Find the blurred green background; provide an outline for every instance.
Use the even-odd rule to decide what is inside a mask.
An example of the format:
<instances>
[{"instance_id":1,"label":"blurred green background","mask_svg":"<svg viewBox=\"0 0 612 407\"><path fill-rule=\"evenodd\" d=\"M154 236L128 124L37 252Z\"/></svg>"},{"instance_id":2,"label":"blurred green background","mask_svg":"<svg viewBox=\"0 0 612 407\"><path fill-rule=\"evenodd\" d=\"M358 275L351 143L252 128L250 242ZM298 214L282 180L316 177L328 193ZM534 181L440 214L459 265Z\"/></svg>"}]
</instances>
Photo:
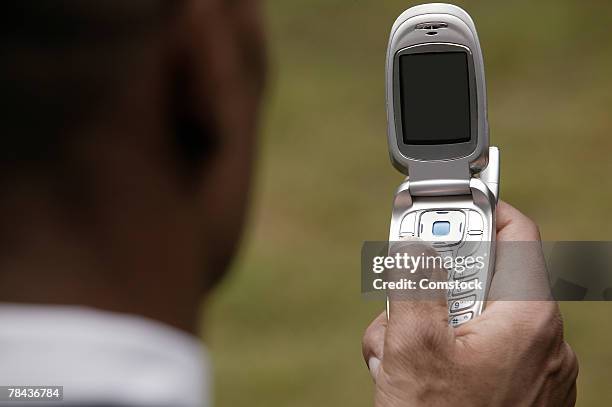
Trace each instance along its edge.
<instances>
[{"instance_id":1,"label":"blurred green background","mask_svg":"<svg viewBox=\"0 0 612 407\"><path fill-rule=\"evenodd\" d=\"M386 240L392 194L403 177L391 167L387 153L384 102L384 60L389 30L396 16L416 2L369 0L272 0L264 4L270 47L271 72L251 219L240 257L216 294L206 320L206 339L214 360L216 406L372 406L372 382L361 358L360 339L365 326L383 309L383 303L363 301L360 295L360 247L364 240ZM588 1L519 1L463 1L455 3L465 8L476 22L485 58L492 143L502 149L502 197L537 221L546 240L606 240L611 234L612 121L609 114L612 107L612 3ZM612 303L563 303L566 336L580 358L579 407L612 405L609 375L612 370Z\"/></svg>"}]
</instances>

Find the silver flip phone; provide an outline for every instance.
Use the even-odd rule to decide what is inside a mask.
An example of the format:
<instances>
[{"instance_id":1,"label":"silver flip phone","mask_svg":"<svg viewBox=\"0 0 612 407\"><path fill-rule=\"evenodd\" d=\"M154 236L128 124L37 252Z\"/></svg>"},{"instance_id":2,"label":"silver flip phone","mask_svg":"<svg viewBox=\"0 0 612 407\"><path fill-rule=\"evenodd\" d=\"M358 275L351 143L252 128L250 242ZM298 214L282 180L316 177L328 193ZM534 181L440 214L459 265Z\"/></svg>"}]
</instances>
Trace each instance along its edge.
<instances>
[{"instance_id":1,"label":"silver flip phone","mask_svg":"<svg viewBox=\"0 0 612 407\"><path fill-rule=\"evenodd\" d=\"M457 288L448 290L449 325L457 326L469 321L481 313L487 296L495 262L495 209L499 187L499 150L489 146L485 81L482 53L474 23L469 15L461 8L449 4L433 3L412 7L398 17L391 30L386 57L386 100L388 124L388 143L391 160L394 166L408 177L399 187L394 197L389 241L399 241L409 237L417 237L432 244L439 253L454 256L483 256L483 266L468 270L449 269L449 281L479 283L483 288L478 290ZM473 288L475 284L461 284Z\"/></svg>"}]
</instances>

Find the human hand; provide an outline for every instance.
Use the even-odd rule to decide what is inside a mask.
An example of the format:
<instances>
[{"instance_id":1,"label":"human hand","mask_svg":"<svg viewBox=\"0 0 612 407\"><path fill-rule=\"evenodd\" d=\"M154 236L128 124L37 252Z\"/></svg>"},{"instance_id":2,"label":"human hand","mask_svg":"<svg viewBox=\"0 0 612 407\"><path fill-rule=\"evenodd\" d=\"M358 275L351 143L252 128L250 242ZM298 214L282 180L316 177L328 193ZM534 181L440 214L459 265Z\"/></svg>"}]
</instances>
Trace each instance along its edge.
<instances>
[{"instance_id":1,"label":"human hand","mask_svg":"<svg viewBox=\"0 0 612 407\"><path fill-rule=\"evenodd\" d=\"M491 284L490 299L484 312L477 318L456 328L448 327L446 298L441 296L435 301L390 301L389 320L383 312L368 326L363 339L363 355L375 381L375 406L380 407L409 406L574 406L576 399L576 381L578 366L576 355L563 339L563 324L557 303L548 298L543 290L547 289L547 277L541 249L538 244L529 244L519 256L512 256L499 245L496 260L496 273ZM500 202L497 209L497 242L510 241L540 241L537 225L517 210L504 202ZM531 291L539 300L527 301L501 301L510 281L513 290ZM417 244L408 249L423 252L423 245Z\"/></svg>"}]
</instances>

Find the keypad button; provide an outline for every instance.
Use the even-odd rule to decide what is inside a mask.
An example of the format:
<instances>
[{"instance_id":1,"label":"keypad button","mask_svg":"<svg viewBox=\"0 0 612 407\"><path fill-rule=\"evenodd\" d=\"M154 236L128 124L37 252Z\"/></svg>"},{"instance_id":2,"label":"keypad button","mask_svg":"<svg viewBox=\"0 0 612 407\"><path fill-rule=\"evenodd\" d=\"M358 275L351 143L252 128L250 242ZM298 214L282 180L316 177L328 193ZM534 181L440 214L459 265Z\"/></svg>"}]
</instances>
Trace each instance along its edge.
<instances>
[{"instance_id":1,"label":"keypad button","mask_svg":"<svg viewBox=\"0 0 612 407\"><path fill-rule=\"evenodd\" d=\"M455 245L462 240L465 230L466 217L464 212L460 210L431 210L421 213L419 218L417 230L418 236L425 241L431 242L435 245L439 245L450 246Z\"/></svg>"},{"instance_id":2,"label":"keypad button","mask_svg":"<svg viewBox=\"0 0 612 407\"><path fill-rule=\"evenodd\" d=\"M482 216L477 212L473 210L468 211L468 234L473 234L475 235L482 234L484 230L484 222Z\"/></svg>"},{"instance_id":3,"label":"keypad button","mask_svg":"<svg viewBox=\"0 0 612 407\"><path fill-rule=\"evenodd\" d=\"M476 267L462 269L461 271L457 270L453 270L453 277L455 280L459 280L475 276L480 270L475 266Z\"/></svg>"},{"instance_id":4,"label":"keypad button","mask_svg":"<svg viewBox=\"0 0 612 407\"><path fill-rule=\"evenodd\" d=\"M413 236L415 235L415 231L416 217L417 213L415 212L411 212L413 213L408 213L403 219L401 223L400 230L400 235L403 236Z\"/></svg>"},{"instance_id":5,"label":"keypad button","mask_svg":"<svg viewBox=\"0 0 612 407\"><path fill-rule=\"evenodd\" d=\"M465 313L453 316L449 319L449 325L453 327L456 327L467 322L471 320L473 316L473 312L468 312L466 313Z\"/></svg>"},{"instance_id":6,"label":"keypad button","mask_svg":"<svg viewBox=\"0 0 612 407\"><path fill-rule=\"evenodd\" d=\"M465 257L462 257L462 262L460 267L457 263L453 272L453 279L463 279L474 276L482 270L481 263L478 263L477 259L474 258L474 256L469 256Z\"/></svg>"},{"instance_id":7,"label":"keypad button","mask_svg":"<svg viewBox=\"0 0 612 407\"><path fill-rule=\"evenodd\" d=\"M474 279L465 281L467 283L472 283L470 284L465 284L466 288L459 288L461 287L454 288L453 293L452 291L452 296L455 297L472 292L477 285L477 284L479 280L477 279Z\"/></svg>"},{"instance_id":8,"label":"keypad button","mask_svg":"<svg viewBox=\"0 0 612 407\"><path fill-rule=\"evenodd\" d=\"M457 256L465 257L472 256L478 252L481 247L482 241L481 242L482 235L475 236L471 235L466 235L465 240L462 244L457 251Z\"/></svg>"},{"instance_id":9,"label":"keypad button","mask_svg":"<svg viewBox=\"0 0 612 407\"><path fill-rule=\"evenodd\" d=\"M471 307L475 304L476 298L475 294L471 296L451 301L449 301L449 311L452 313L464 310Z\"/></svg>"}]
</instances>

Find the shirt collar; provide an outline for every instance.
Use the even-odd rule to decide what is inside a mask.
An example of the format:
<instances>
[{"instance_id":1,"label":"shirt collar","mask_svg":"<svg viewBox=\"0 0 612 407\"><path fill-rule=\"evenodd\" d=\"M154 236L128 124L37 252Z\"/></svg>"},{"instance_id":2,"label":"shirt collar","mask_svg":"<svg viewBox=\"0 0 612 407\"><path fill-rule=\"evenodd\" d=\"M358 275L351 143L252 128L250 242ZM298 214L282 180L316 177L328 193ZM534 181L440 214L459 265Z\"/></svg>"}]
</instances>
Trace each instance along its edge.
<instances>
[{"instance_id":1,"label":"shirt collar","mask_svg":"<svg viewBox=\"0 0 612 407\"><path fill-rule=\"evenodd\" d=\"M209 390L208 354L198 338L162 323L138 316L101 311L90 308L73 306L51 306L0 304L0 383L23 386L28 385L53 385L64 386L64 401L70 403L100 402L127 405L168 406L209 406Z\"/></svg>"}]
</instances>

